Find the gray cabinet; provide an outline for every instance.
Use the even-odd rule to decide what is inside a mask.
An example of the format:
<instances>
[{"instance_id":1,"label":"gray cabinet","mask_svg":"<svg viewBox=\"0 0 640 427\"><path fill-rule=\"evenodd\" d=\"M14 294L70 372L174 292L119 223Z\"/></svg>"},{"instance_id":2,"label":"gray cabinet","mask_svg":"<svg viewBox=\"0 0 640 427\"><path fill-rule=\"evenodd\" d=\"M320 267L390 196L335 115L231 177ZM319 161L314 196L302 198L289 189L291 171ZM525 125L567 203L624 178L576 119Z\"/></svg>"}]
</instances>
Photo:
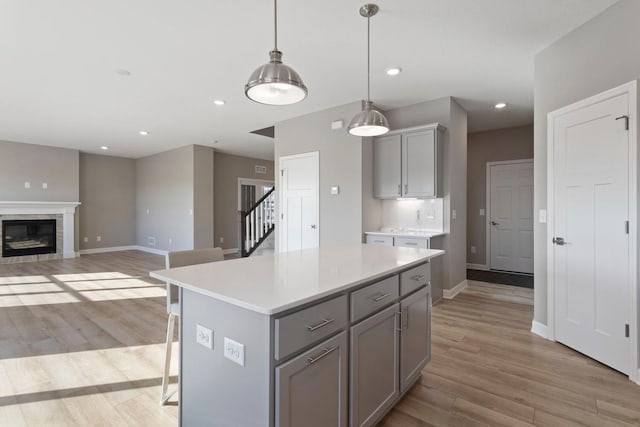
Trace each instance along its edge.
<instances>
[{"instance_id":1,"label":"gray cabinet","mask_svg":"<svg viewBox=\"0 0 640 427\"><path fill-rule=\"evenodd\" d=\"M431 325L430 316L431 300L428 286L409 296L401 301L400 306L401 351L400 370L400 392L403 393L409 388L420 374L422 369L430 359L431 353L430 343Z\"/></svg>"},{"instance_id":2,"label":"gray cabinet","mask_svg":"<svg viewBox=\"0 0 640 427\"><path fill-rule=\"evenodd\" d=\"M377 138L373 141L373 160L374 180L373 185L374 197L381 198L394 198L401 197L401 166L402 162L401 157L401 134L396 134Z\"/></svg>"},{"instance_id":3,"label":"gray cabinet","mask_svg":"<svg viewBox=\"0 0 640 427\"><path fill-rule=\"evenodd\" d=\"M350 422L351 427L371 426L378 420L395 401L399 395L399 335L397 322L398 318L399 304L396 304L372 316L351 328L350 362L351 406Z\"/></svg>"},{"instance_id":4,"label":"gray cabinet","mask_svg":"<svg viewBox=\"0 0 640 427\"><path fill-rule=\"evenodd\" d=\"M348 384L347 379L348 353L346 332L343 332L276 368L276 425L280 427L323 427L330 426L347 427L347 396Z\"/></svg>"},{"instance_id":5,"label":"gray cabinet","mask_svg":"<svg viewBox=\"0 0 640 427\"><path fill-rule=\"evenodd\" d=\"M384 199L403 197L430 198L443 197L442 144L443 127L437 124L433 124L420 127L395 131L382 137L373 140L373 179L374 197Z\"/></svg>"}]
</instances>

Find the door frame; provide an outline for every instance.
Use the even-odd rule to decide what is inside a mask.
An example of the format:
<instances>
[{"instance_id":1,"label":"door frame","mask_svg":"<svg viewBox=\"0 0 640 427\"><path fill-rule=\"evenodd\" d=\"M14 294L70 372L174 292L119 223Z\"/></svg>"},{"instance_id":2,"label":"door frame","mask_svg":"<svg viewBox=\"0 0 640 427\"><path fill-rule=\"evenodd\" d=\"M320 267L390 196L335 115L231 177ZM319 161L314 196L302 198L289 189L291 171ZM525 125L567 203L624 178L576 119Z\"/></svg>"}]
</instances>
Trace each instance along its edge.
<instances>
[{"instance_id":1,"label":"door frame","mask_svg":"<svg viewBox=\"0 0 640 427\"><path fill-rule=\"evenodd\" d=\"M527 159L521 159L502 161L486 162L486 209L485 213L486 223L485 250L486 258L485 262L488 270L491 270L491 224L490 226L491 216L491 167L495 166L528 163L534 164L534 159L531 158ZM535 214L533 219L535 220Z\"/></svg>"},{"instance_id":2,"label":"door frame","mask_svg":"<svg viewBox=\"0 0 640 427\"><path fill-rule=\"evenodd\" d=\"M640 384L640 361L638 357L638 334L640 323L638 308L638 231L638 179L637 175L638 171L638 111L637 107L638 93L637 79L630 82L548 113L547 120L547 221L546 235L547 263L547 336L549 340L555 341L555 312L554 249L552 241L554 234L554 153L554 128L556 119L564 115L624 94L629 95L629 181L628 185L629 209L628 217L629 223L629 303L627 317L630 325L629 350L629 380Z\"/></svg>"},{"instance_id":3,"label":"door frame","mask_svg":"<svg viewBox=\"0 0 640 427\"><path fill-rule=\"evenodd\" d=\"M321 243L320 234L320 160L319 151L313 151L304 153L282 156L278 157L278 165L276 177L276 198L277 202L276 207L276 228L277 234L276 245L276 252L282 252L282 236L283 230L282 223L283 215L282 210L284 195L281 179L283 175L282 163L287 160L291 160L308 157L312 157L316 160L317 168L317 175L315 193L316 201L317 233L318 247Z\"/></svg>"}]
</instances>

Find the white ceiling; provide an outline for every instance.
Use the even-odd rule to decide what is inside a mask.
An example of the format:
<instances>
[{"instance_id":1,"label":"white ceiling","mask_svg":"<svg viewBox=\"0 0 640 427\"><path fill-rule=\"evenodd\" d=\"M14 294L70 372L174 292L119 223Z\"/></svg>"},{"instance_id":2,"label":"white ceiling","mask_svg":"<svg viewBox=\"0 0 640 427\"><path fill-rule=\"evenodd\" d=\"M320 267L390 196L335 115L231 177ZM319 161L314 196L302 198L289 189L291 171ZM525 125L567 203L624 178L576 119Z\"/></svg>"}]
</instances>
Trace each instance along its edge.
<instances>
[{"instance_id":1,"label":"white ceiling","mask_svg":"<svg viewBox=\"0 0 640 427\"><path fill-rule=\"evenodd\" d=\"M284 53L284 61L299 72L309 89L309 97L299 105L271 108L247 101L242 89L250 73L267 60L272 44L272 0L188 0L51 0L30 1L0 0L0 139L72 148L135 158L190 144L211 145L224 152L269 159L273 157L273 140L248 133L292 117L359 100L365 95L366 20L357 13L364 0L279 1L279 47ZM376 0L382 11L372 19L372 99L382 110L451 95L469 111L469 129L475 131L531 123L533 106L533 55L617 1L607 0ZM396 65L405 70L395 78L388 77L383 70ZM498 101L508 102L508 108L498 112L491 107ZM228 101L222 108L212 104L217 97ZM130 77L118 76L116 69L130 70ZM138 130L149 130L149 137L138 136ZM98 148L103 145L112 147L107 153Z\"/></svg>"}]
</instances>

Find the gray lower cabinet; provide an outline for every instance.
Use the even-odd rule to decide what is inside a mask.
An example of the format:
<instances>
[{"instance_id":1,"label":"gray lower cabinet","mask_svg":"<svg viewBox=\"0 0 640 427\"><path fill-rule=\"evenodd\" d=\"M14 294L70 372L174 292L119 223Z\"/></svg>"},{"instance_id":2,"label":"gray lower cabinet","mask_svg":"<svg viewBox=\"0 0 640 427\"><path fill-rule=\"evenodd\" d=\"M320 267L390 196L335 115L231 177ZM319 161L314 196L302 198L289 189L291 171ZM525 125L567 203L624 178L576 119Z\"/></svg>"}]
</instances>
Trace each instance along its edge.
<instances>
[{"instance_id":1,"label":"gray lower cabinet","mask_svg":"<svg viewBox=\"0 0 640 427\"><path fill-rule=\"evenodd\" d=\"M369 426L373 425L395 401L399 394L399 336L397 320L398 318L399 304L397 303L351 327L350 348L351 359L350 364L351 404L350 423L352 427Z\"/></svg>"},{"instance_id":2,"label":"gray lower cabinet","mask_svg":"<svg viewBox=\"0 0 640 427\"><path fill-rule=\"evenodd\" d=\"M430 343L431 325L430 315L431 305L431 298L428 286L407 297L401 301L400 305L401 339L400 382L401 380L400 391L401 393L407 390L412 384L415 379L419 376L422 369L430 359L431 353Z\"/></svg>"},{"instance_id":3,"label":"gray lower cabinet","mask_svg":"<svg viewBox=\"0 0 640 427\"><path fill-rule=\"evenodd\" d=\"M276 425L280 427L324 427L329 426L346 427L348 420L347 396L348 390L348 345L346 332L342 332L336 336L325 341L312 349L277 367L275 371L276 391Z\"/></svg>"}]
</instances>

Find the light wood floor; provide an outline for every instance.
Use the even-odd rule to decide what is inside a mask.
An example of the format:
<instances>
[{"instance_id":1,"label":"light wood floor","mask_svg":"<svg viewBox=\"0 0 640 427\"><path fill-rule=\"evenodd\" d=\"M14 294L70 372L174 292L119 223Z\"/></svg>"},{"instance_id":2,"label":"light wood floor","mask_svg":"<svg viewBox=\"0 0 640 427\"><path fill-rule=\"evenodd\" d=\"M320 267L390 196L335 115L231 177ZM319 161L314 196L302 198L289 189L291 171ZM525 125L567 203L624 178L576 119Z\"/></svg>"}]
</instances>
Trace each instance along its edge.
<instances>
[{"instance_id":1,"label":"light wood floor","mask_svg":"<svg viewBox=\"0 0 640 427\"><path fill-rule=\"evenodd\" d=\"M0 266L0 426L177 426L177 405L159 407L158 402L166 323L164 286L148 278L148 271L163 267L163 257L133 251L85 256L78 259ZM522 425L558 426L573 425L640 425L640 387L632 385L627 378L561 345L536 337L529 332L532 317L531 290L475 282L454 300L437 304L433 311L433 357L421 380L383 421L385 427L495 425L515 426ZM171 373L177 374L177 363Z\"/></svg>"}]
</instances>

